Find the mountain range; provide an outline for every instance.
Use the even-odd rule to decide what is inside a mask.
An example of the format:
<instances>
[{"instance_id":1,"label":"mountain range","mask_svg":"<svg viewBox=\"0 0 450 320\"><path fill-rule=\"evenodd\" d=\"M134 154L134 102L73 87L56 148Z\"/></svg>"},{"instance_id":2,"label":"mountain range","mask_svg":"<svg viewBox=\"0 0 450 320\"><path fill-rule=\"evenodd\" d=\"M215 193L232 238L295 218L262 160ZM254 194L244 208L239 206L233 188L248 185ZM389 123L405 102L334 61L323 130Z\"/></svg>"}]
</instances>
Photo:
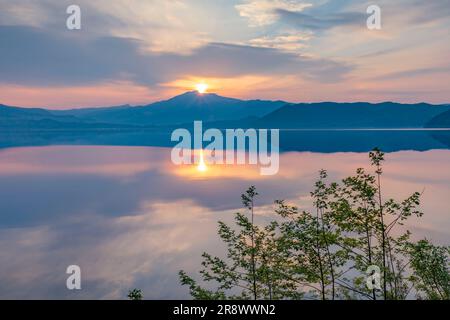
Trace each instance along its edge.
<instances>
[{"instance_id":1,"label":"mountain range","mask_svg":"<svg viewBox=\"0 0 450 320\"><path fill-rule=\"evenodd\" d=\"M365 102L347 103L323 102L321 103L312 103L288 104L259 119L257 127L264 127L271 126L282 129L295 129L299 128L306 129L361 129L384 128L419 128L431 126L431 124L439 124L433 119L444 114L450 109L450 105L433 105L425 103L411 104L404 104L389 102L378 103L374 104ZM447 113L447 120L450 115Z\"/></svg>"},{"instance_id":2,"label":"mountain range","mask_svg":"<svg viewBox=\"0 0 450 320\"><path fill-rule=\"evenodd\" d=\"M450 105L433 105L425 103L405 104L386 102L373 104L364 102L346 103L323 102L319 103L301 103L297 104L280 101L254 100L245 100L223 97L213 93L203 94L191 91L166 100L142 106L133 106L127 105L111 107L87 108L64 110L52 110L36 108L23 108L0 105L0 130L47 130L120 129L135 129L179 126L191 123L195 120L201 120L211 127L227 128L244 127L293 129L352 129L397 128L450 127Z\"/></svg>"}]
</instances>

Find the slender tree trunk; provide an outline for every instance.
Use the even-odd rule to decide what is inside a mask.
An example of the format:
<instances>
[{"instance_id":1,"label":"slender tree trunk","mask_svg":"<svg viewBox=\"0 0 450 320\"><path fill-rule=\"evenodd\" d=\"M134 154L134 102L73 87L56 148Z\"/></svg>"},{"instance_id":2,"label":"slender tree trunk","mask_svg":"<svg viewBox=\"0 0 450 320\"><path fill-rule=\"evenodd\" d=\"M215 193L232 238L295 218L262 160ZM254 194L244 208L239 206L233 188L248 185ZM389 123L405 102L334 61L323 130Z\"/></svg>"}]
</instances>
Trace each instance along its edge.
<instances>
[{"instance_id":1,"label":"slender tree trunk","mask_svg":"<svg viewBox=\"0 0 450 320\"><path fill-rule=\"evenodd\" d=\"M371 235L370 235L368 223L366 221L366 235L368 251L368 255L369 265L372 265L372 256L371 239ZM376 300L376 292L374 287L372 290L372 294L373 300Z\"/></svg>"},{"instance_id":2,"label":"slender tree trunk","mask_svg":"<svg viewBox=\"0 0 450 320\"><path fill-rule=\"evenodd\" d=\"M368 255L369 266L372 265L372 252L371 239L372 235L370 231L370 227L368 219L369 219L368 214L367 203L365 200L364 205L365 219L366 239L367 243ZM377 300L376 297L376 290L374 287L372 290L372 294L373 300Z\"/></svg>"},{"instance_id":3,"label":"slender tree trunk","mask_svg":"<svg viewBox=\"0 0 450 320\"><path fill-rule=\"evenodd\" d=\"M379 212L381 225L382 239L382 244L383 266L383 283L384 299L387 300L387 282L386 263L386 239L385 228L383 210L382 200L381 189L381 184L380 173L378 172L377 171L378 187Z\"/></svg>"},{"instance_id":4,"label":"slender tree trunk","mask_svg":"<svg viewBox=\"0 0 450 320\"><path fill-rule=\"evenodd\" d=\"M267 260L264 254L262 258L262 259L264 267L265 267L265 279L268 290L269 297L269 301L273 299L272 288L272 283L270 267L270 258L268 259Z\"/></svg>"},{"instance_id":5,"label":"slender tree trunk","mask_svg":"<svg viewBox=\"0 0 450 320\"><path fill-rule=\"evenodd\" d=\"M252 252L251 256L252 266L253 288L254 300L257 300L257 295L256 276L255 256L254 237L254 211L253 204L254 206L253 199L252 198L251 205L251 225L252 229L251 236L251 242Z\"/></svg>"},{"instance_id":6,"label":"slender tree trunk","mask_svg":"<svg viewBox=\"0 0 450 320\"><path fill-rule=\"evenodd\" d=\"M321 248L320 242L320 238L319 233L320 235L319 226L319 210L317 207L317 224L316 229L317 245L317 249L319 268L321 281L322 295L322 300L326 300L325 291L325 282L323 268L320 248Z\"/></svg>"},{"instance_id":7,"label":"slender tree trunk","mask_svg":"<svg viewBox=\"0 0 450 320\"><path fill-rule=\"evenodd\" d=\"M334 264L332 260L331 253L330 253L328 241L325 233L325 229L323 217L323 212L321 208L320 210L320 214L322 229L322 233L324 238L326 249L326 253L327 253L330 271L330 273L332 284L332 300L336 299L335 298L335 281L334 268Z\"/></svg>"},{"instance_id":8,"label":"slender tree trunk","mask_svg":"<svg viewBox=\"0 0 450 320\"><path fill-rule=\"evenodd\" d=\"M393 276L394 288L394 299L397 300L398 298L398 283L397 278L392 251L392 248L390 244L390 242L388 236L386 240L388 251L389 261L389 265ZM390 284L392 288L392 283L390 283Z\"/></svg>"}]
</instances>

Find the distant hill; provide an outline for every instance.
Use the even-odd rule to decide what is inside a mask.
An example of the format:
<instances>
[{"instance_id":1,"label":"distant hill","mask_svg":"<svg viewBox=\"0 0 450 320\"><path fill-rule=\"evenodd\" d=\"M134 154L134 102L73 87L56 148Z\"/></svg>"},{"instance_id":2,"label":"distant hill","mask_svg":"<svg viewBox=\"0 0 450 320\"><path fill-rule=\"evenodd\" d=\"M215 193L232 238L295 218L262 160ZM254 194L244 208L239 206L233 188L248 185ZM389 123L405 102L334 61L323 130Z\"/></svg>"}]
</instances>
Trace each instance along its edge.
<instances>
[{"instance_id":1,"label":"distant hill","mask_svg":"<svg viewBox=\"0 0 450 320\"><path fill-rule=\"evenodd\" d=\"M94 129L128 128L133 127L117 124L96 122L92 122L84 120L69 114L55 114L51 111L38 108L23 108L0 105L0 129L12 131L17 130L40 130L38 129L67 130Z\"/></svg>"},{"instance_id":2,"label":"distant hill","mask_svg":"<svg viewBox=\"0 0 450 320\"><path fill-rule=\"evenodd\" d=\"M263 117L256 122L257 127L320 129L343 128L419 128L423 127L435 116L450 109L449 105L432 105L424 103L414 104L403 104L388 102L374 104L361 102L353 103L344 103L325 102L321 103L312 103L288 104Z\"/></svg>"},{"instance_id":3,"label":"distant hill","mask_svg":"<svg viewBox=\"0 0 450 320\"><path fill-rule=\"evenodd\" d=\"M450 128L450 110L445 112L444 112L434 117L429 121L427 122L425 126L429 128Z\"/></svg>"},{"instance_id":4,"label":"distant hill","mask_svg":"<svg viewBox=\"0 0 450 320\"><path fill-rule=\"evenodd\" d=\"M20 117L25 118L23 117L30 118L40 117L47 116L51 116L50 112L44 109L34 108L23 108L8 106L1 104L0 105L0 119L11 118Z\"/></svg>"},{"instance_id":5,"label":"distant hill","mask_svg":"<svg viewBox=\"0 0 450 320\"><path fill-rule=\"evenodd\" d=\"M38 126L40 122L47 120L62 124L72 121L76 123L80 123L79 119L75 118L72 116L58 116L54 115L49 111L44 109L34 108L23 108L0 105L0 128L18 128Z\"/></svg>"}]
</instances>

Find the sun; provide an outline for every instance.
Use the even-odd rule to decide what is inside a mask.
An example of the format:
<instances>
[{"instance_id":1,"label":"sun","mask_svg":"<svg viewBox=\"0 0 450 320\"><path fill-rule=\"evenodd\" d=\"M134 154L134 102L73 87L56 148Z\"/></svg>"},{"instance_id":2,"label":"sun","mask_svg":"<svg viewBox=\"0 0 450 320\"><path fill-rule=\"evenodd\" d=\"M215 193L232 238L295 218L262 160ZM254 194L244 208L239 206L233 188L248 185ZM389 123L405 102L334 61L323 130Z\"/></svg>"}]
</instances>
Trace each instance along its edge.
<instances>
[{"instance_id":1,"label":"sun","mask_svg":"<svg viewBox=\"0 0 450 320\"><path fill-rule=\"evenodd\" d=\"M202 94L206 92L208 88L208 85L204 83L199 83L195 85L196 89L198 92L198 93Z\"/></svg>"}]
</instances>

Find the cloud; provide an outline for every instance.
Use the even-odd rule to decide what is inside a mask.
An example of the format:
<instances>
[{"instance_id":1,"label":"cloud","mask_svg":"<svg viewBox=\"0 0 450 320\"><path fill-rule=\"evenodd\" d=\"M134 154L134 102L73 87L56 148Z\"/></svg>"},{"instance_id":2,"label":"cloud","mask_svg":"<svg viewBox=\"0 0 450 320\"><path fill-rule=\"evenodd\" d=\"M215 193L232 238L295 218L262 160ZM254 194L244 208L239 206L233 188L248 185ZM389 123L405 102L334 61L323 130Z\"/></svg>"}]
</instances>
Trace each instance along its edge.
<instances>
[{"instance_id":1,"label":"cloud","mask_svg":"<svg viewBox=\"0 0 450 320\"><path fill-rule=\"evenodd\" d=\"M278 9L277 12L284 21L290 24L299 28L303 28L313 30L325 30L330 29L335 27L356 25L357 26L365 26L366 17L363 13L353 12L345 12L341 13L329 14L319 17L298 12L293 12L288 10Z\"/></svg>"},{"instance_id":2,"label":"cloud","mask_svg":"<svg viewBox=\"0 0 450 320\"><path fill-rule=\"evenodd\" d=\"M0 72L2 76L2 82L26 85L67 85L74 84L79 85L93 83L105 79L114 79L130 77L137 70L136 59L143 61L138 52L138 45L135 40L110 37L94 38L85 38L77 34L72 33L64 35L49 32L38 28L14 26L0 26ZM124 72L131 72L126 76Z\"/></svg>"},{"instance_id":3,"label":"cloud","mask_svg":"<svg viewBox=\"0 0 450 320\"><path fill-rule=\"evenodd\" d=\"M248 74L258 74L275 76L278 74L295 74L320 81L328 82L337 80L344 76L351 70L351 66L343 63L336 62L332 60L311 58L292 53L286 52L271 48L265 48L241 45L236 45L220 43L212 43L207 46L198 49L190 56L181 57L177 56L162 56L160 61L165 65L169 65L173 66L182 73L186 74L195 74L203 76L222 76L227 77Z\"/></svg>"},{"instance_id":4,"label":"cloud","mask_svg":"<svg viewBox=\"0 0 450 320\"><path fill-rule=\"evenodd\" d=\"M310 33L294 31L289 31L273 36L265 36L258 38L250 39L249 44L254 46L261 47L278 49L288 51L299 52L307 46L307 42L312 38Z\"/></svg>"},{"instance_id":5,"label":"cloud","mask_svg":"<svg viewBox=\"0 0 450 320\"><path fill-rule=\"evenodd\" d=\"M197 28L196 21L200 21L201 10L193 2L189 5L182 1L175 0L171 1L159 0L146 1L136 0L99 0L95 1L79 0L75 2L81 9L82 25L81 33L86 37L110 36L140 39L147 50L169 52L188 52L208 41L208 32L203 32ZM14 1L0 0L0 24L38 27L51 32L66 32L66 8L75 3L72 0L18 0Z\"/></svg>"},{"instance_id":6,"label":"cloud","mask_svg":"<svg viewBox=\"0 0 450 320\"><path fill-rule=\"evenodd\" d=\"M279 17L280 21L293 23L299 27L315 30L319 30L328 29L340 26L360 25L364 27L367 18L366 9L370 3L363 3L353 0L341 1L323 1L307 7L303 10L292 10L287 7L279 7L275 10ZM414 0L402 0L393 2L385 0L381 0L376 3L381 9L383 21L387 21L393 23L399 27L407 27L411 23L423 24L450 18L450 6L448 0L436 0L432 1Z\"/></svg>"},{"instance_id":7,"label":"cloud","mask_svg":"<svg viewBox=\"0 0 450 320\"><path fill-rule=\"evenodd\" d=\"M362 59L371 59L370 64L380 65L376 74L387 73L401 61L404 69L415 69L414 62L426 56L426 66L437 67L447 50L439 39L446 39L450 15L448 0L421 1L417 0L377 1L382 10L382 31L370 32L365 27L366 10L368 3L354 0L256 0L212 1L120 0L76 1L82 10L82 31L70 32L65 28L66 7L74 2L70 0L0 0L0 94L13 104L21 99L13 97L14 92L23 92L22 101L27 94L25 90L33 90L34 105L78 105L137 103L144 101L166 98L179 92L174 90L169 93L163 84L194 78L217 79L265 79L280 86L271 90L270 96L260 92L255 97L290 99L310 99L311 90L300 90L299 84L311 88L325 82L342 81L350 72L355 85L368 77L362 73L369 64ZM127 83L123 96L115 97L112 87ZM253 94L262 89L258 83L245 83L246 90ZM321 99L332 99L330 87L320 86ZM98 93L95 98L86 90L82 100L76 91L87 87ZM137 91L141 97L127 101L126 91L134 87L132 97ZM46 97L39 98L35 91L46 86L48 90ZM410 59L398 58L399 51L408 52ZM226 90L220 94L234 95L236 90ZM49 88L61 91L58 99ZM65 103L62 88L69 89ZM286 82L281 86L281 79L294 79ZM426 86L435 87L430 81ZM347 87L354 84L346 81ZM444 101L448 100L443 90Z\"/></svg>"},{"instance_id":8,"label":"cloud","mask_svg":"<svg viewBox=\"0 0 450 320\"><path fill-rule=\"evenodd\" d=\"M296 74L323 82L335 81L342 78L351 70L351 66L331 60L309 58L271 48L266 48L218 43L211 43L196 49L191 54L155 53L142 50L142 42L136 39L112 37L86 38L79 34L67 33L69 34L53 33L38 28L14 26L0 26L0 72L2 76L0 82L22 85L56 86L83 85L101 82L106 80L127 81L145 85L154 85L193 75L208 77L228 77L250 74L257 75Z\"/></svg>"},{"instance_id":9,"label":"cloud","mask_svg":"<svg viewBox=\"0 0 450 320\"><path fill-rule=\"evenodd\" d=\"M24 25L38 27L42 25L47 21L49 17L48 10L45 10L42 6L42 2L36 2L36 1L27 3L24 7L23 2L17 1L0 0L0 6L2 10L0 10L0 20L2 25Z\"/></svg>"},{"instance_id":10,"label":"cloud","mask_svg":"<svg viewBox=\"0 0 450 320\"><path fill-rule=\"evenodd\" d=\"M379 76L373 79L380 80L388 80L406 78L425 76L433 74L448 74L450 71L450 67L431 67L427 68L420 68L414 69L395 72L394 72Z\"/></svg>"},{"instance_id":11,"label":"cloud","mask_svg":"<svg viewBox=\"0 0 450 320\"><path fill-rule=\"evenodd\" d=\"M414 0L413 2L409 1L401 5L399 3L397 8L399 14L405 13L406 5L408 9L412 9L411 21L418 23L427 23L444 19L450 19L450 2L447 0L438 0L428 1Z\"/></svg>"},{"instance_id":12,"label":"cloud","mask_svg":"<svg viewBox=\"0 0 450 320\"><path fill-rule=\"evenodd\" d=\"M375 51L360 55L358 58L370 58L379 57L385 55L387 55L409 49L405 46L398 46L396 47L388 48Z\"/></svg>"},{"instance_id":13,"label":"cloud","mask_svg":"<svg viewBox=\"0 0 450 320\"><path fill-rule=\"evenodd\" d=\"M249 25L253 27L260 26L269 25L277 21L278 17L277 10L281 9L286 10L293 12L298 12L302 11L306 8L311 6L311 4L289 0L247 0L244 4L240 4L235 6L241 16L247 18L249 21Z\"/></svg>"}]
</instances>

